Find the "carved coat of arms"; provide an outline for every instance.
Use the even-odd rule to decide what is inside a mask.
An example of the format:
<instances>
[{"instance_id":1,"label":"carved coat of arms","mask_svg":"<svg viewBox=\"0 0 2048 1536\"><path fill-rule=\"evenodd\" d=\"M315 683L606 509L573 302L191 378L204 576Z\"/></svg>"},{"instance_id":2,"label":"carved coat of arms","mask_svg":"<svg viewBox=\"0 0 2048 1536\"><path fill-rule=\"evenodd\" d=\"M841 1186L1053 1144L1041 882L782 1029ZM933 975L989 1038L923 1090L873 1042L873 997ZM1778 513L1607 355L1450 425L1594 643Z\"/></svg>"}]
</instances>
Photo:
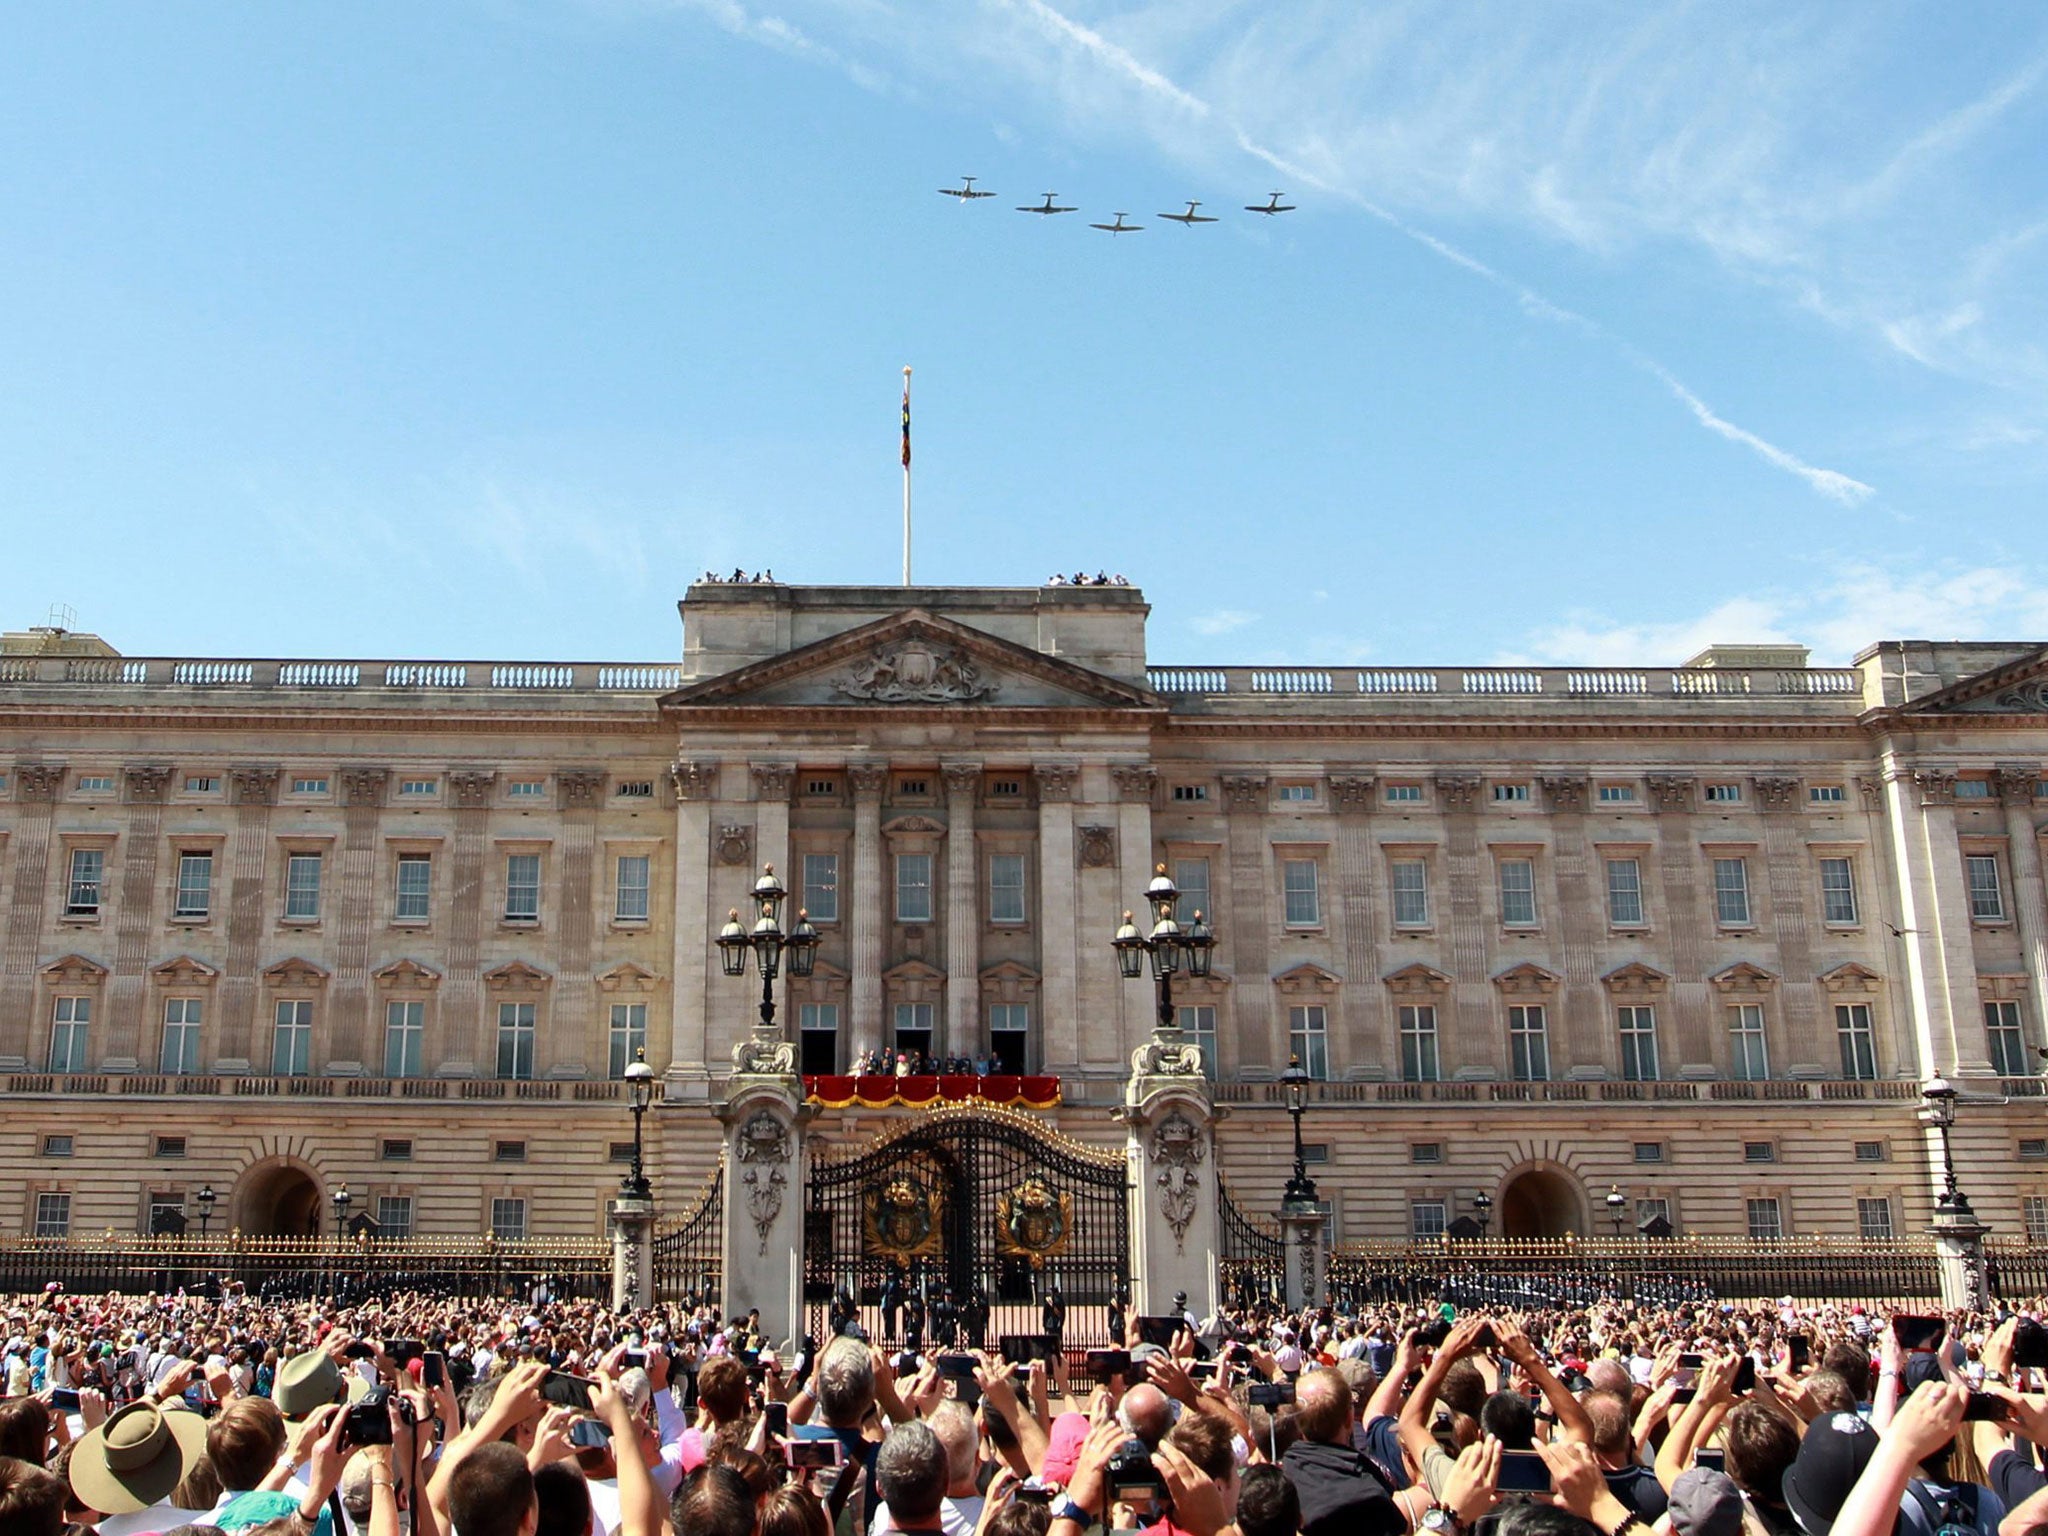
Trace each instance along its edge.
<instances>
[{"instance_id":1,"label":"carved coat of arms","mask_svg":"<svg viewBox=\"0 0 2048 1536\"><path fill-rule=\"evenodd\" d=\"M914 639L892 650L878 652L856 663L832 681L834 690L848 697L875 702L963 702L996 692L996 685L982 676L974 659L958 651L941 651Z\"/></svg>"},{"instance_id":2,"label":"carved coat of arms","mask_svg":"<svg viewBox=\"0 0 2048 1536\"><path fill-rule=\"evenodd\" d=\"M938 1254L942 1247L942 1225L933 1193L913 1178L898 1175L865 1192L862 1197L866 1246L870 1252L899 1260Z\"/></svg>"},{"instance_id":3,"label":"carved coat of arms","mask_svg":"<svg viewBox=\"0 0 2048 1536\"><path fill-rule=\"evenodd\" d=\"M1006 1255L1028 1257L1035 1266L1066 1249L1072 1229L1073 1197L1069 1192L1054 1190L1042 1176L1033 1174L1008 1193L998 1197L998 1251Z\"/></svg>"}]
</instances>

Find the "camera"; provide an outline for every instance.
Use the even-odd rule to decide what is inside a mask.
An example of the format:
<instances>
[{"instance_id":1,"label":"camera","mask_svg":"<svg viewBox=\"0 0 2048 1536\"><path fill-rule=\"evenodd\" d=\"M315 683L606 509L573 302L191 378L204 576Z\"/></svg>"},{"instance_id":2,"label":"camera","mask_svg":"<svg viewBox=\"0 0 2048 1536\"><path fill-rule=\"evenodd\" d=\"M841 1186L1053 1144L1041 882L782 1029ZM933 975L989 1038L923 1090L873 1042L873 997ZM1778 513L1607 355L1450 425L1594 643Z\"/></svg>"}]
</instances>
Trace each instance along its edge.
<instances>
[{"instance_id":1,"label":"camera","mask_svg":"<svg viewBox=\"0 0 2048 1536\"><path fill-rule=\"evenodd\" d=\"M1104 1475L1109 1499L1131 1505L1143 1520L1154 1518L1165 1497L1164 1483L1142 1441L1132 1439L1121 1445L1105 1464Z\"/></svg>"},{"instance_id":2,"label":"camera","mask_svg":"<svg viewBox=\"0 0 2048 1536\"><path fill-rule=\"evenodd\" d=\"M390 1387L378 1386L368 1392L346 1411L344 1435L346 1442L356 1446L389 1445L393 1438L388 1406L392 1399ZM416 1421L410 1400L400 1397L397 1401L401 1422L410 1425Z\"/></svg>"},{"instance_id":3,"label":"camera","mask_svg":"<svg viewBox=\"0 0 2048 1536\"><path fill-rule=\"evenodd\" d=\"M608 1425L594 1419L580 1419L571 1424L568 1438L571 1445L580 1449L601 1447L609 1444L613 1435Z\"/></svg>"},{"instance_id":4,"label":"camera","mask_svg":"<svg viewBox=\"0 0 2048 1536\"><path fill-rule=\"evenodd\" d=\"M2029 1318L2021 1318L2015 1328L2012 1364L2018 1368L2035 1368L2048 1367L2048 1326Z\"/></svg>"},{"instance_id":5,"label":"camera","mask_svg":"<svg viewBox=\"0 0 2048 1536\"><path fill-rule=\"evenodd\" d=\"M1295 1399L1295 1386L1290 1382L1259 1382L1255 1381L1247 1388L1247 1401L1250 1406L1271 1408L1293 1403Z\"/></svg>"}]
</instances>

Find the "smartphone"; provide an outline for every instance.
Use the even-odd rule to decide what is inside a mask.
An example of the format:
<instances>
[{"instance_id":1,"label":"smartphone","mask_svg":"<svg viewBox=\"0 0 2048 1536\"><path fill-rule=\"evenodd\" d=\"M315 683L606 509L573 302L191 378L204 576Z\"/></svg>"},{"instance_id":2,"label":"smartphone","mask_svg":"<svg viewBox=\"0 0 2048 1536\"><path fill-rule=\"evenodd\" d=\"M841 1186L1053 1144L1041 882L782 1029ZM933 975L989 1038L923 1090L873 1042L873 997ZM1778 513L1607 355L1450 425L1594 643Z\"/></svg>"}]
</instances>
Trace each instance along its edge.
<instances>
[{"instance_id":1,"label":"smartphone","mask_svg":"<svg viewBox=\"0 0 2048 1536\"><path fill-rule=\"evenodd\" d=\"M385 1354L396 1366L403 1367L414 1359L421 1358L426 1352L422 1341L410 1339L396 1339L386 1342Z\"/></svg>"},{"instance_id":2,"label":"smartphone","mask_svg":"<svg viewBox=\"0 0 2048 1536\"><path fill-rule=\"evenodd\" d=\"M1052 1362L1054 1352L1050 1336L1043 1334L1007 1335L1000 1337L998 1343L1000 1355L1005 1363L1020 1366L1027 1366L1035 1361Z\"/></svg>"},{"instance_id":3,"label":"smartphone","mask_svg":"<svg viewBox=\"0 0 2048 1536\"><path fill-rule=\"evenodd\" d=\"M1498 1347L1498 1336L1492 1323L1488 1321L1479 1328L1474 1336L1472 1347L1475 1351L1490 1351Z\"/></svg>"},{"instance_id":4,"label":"smartphone","mask_svg":"<svg viewBox=\"0 0 2048 1536\"><path fill-rule=\"evenodd\" d=\"M343 1351L343 1358L351 1360L373 1359L377 1351L370 1345L362 1342L354 1342L345 1347Z\"/></svg>"},{"instance_id":5,"label":"smartphone","mask_svg":"<svg viewBox=\"0 0 2048 1536\"><path fill-rule=\"evenodd\" d=\"M1295 1388L1293 1383L1253 1381L1247 1389L1247 1400L1249 1405L1271 1408L1293 1403L1295 1399Z\"/></svg>"},{"instance_id":6,"label":"smartphone","mask_svg":"<svg viewBox=\"0 0 2048 1536\"><path fill-rule=\"evenodd\" d=\"M1675 1389L1673 1403L1688 1404L1695 1401L1699 1376L1704 1357L1696 1353L1684 1353L1679 1356L1672 1380Z\"/></svg>"},{"instance_id":7,"label":"smartphone","mask_svg":"<svg viewBox=\"0 0 2048 1536\"><path fill-rule=\"evenodd\" d=\"M1053 1497L1054 1487L1043 1482L1035 1476L1016 1486L1013 1495L1014 1502L1049 1505Z\"/></svg>"},{"instance_id":8,"label":"smartphone","mask_svg":"<svg viewBox=\"0 0 2048 1536\"><path fill-rule=\"evenodd\" d=\"M1787 1337L1789 1366L1794 1372L1806 1370L1810 1359L1810 1344L1807 1336L1800 1334L1792 1334Z\"/></svg>"},{"instance_id":9,"label":"smartphone","mask_svg":"<svg viewBox=\"0 0 2048 1536\"><path fill-rule=\"evenodd\" d=\"M580 1448L595 1448L608 1445L613 1437L609 1426L596 1419L578 1419L570 1426L569 1441L571 1445Z\"/></svg>"},{"instance_id":10,"label":"smartphone","mask_svg":"<svg viewBox=\"0 0 2048 1536\"><path fill-rule=\"evenodd\" d=\"M1098 1384L1105 1384L1115 1377L1129 1378L1131 1370L1131 1359L1127 1349L1097 1349L1088 1351L1086 1357L1087 1368Z\"/></svg>"},{"instance_id":11,"label":"smartphone","mask_svg":"<svg viewBox=\"0 0 2048 1536\"><path fill-rule=\"evenodd\" d=\"M980 1401L980 1388L973 1375L978 1362L972 1355L946 1354L937 1357L937 1365L948 1396L970 1407Z\"/></svg>"},{"instance_id":12,"label":"smartphone","mask_svg":"<svg viewBox=\"0 0 2048 1536\"><path fill-rule=\"evenodd\" d=\"M1506 1450L1501 1453L1497 1487L1501 1493L1548 1493L1553 1489L1548 1465L1536 1451Z\"/></svg>"},{"instance_id":13,"label":"smartphone","mask_svg":"<svg viewBox=\"0 0 2048 1536\"><path fill-rule=\"evenodd\" d=\"M786 1437L788 1433L788 1406L786 1402L770 1401L764 1408L767 1432L773 1437Z\"/></svg>"},{"instance_id":14,"label":"smartphone","mask_svg":"<svg viewBox=\"0 0 2048 1536\"><path fill-rule=\"evenodd\" d=\"M647 1358L647 1352L643 1349L627 1349L622 1356L626 1368L636 1368L645 1369Z\"/></svg>"},{"instance_id":15,"label":"smartphone","mask_svg":"<svg viewBox=\"0 0 2048 1536\"><path fill-rule=\"evenodd\" d=\"M80 1395L78 1389L66 1388L53 1388L51 1394L50 1406L55 1410L68 1413L78 1411L80 1407Z\"/></svg>"},{"instance_id":16,"label":"smartphone","mask_svg":"<svg viewBox=\"0 0 2048 1536\"><path fill-rule=\"evenodd\" d=\"M1900 1347L1910 1352L1932 1352L1938 1349L1945 1338L1946 1324L1943 1318L1935 1316L1903 1315L1893 1317L1893 1330Z\"/></svg>"},{"instance_id":17,"label":"smartphone","mask_svg":"<svg viewBox=\"0 0 2048 1536\"><path fill-rule=\"evenodd\" d=\"M1218 1375L1219 1361L1197 1361L1189 1363L1187 1370L1190 1379L1200 1385L1214 1384Z\"/></svg>"},{"instance_id":18,"label":"smartphone","mask_svg":"<svg viewBox=\"0 0 2048 1536\"><path fill-rule=\"evenodd\" d=\"M444 1385L446 1378L444 1355L432 1351L422 1354L422 1385L429 1389L438 1389Z\"/></svg>"},{"instance_id":19,"label":"smartphone","mask_svg":"<svg viewBox=\"0 0 2048 1536\"><path fill-rule=\"evenodd\" d=\"M2030 1369L2048 1368L2048 1327L2032 1319L2022 1318L2015 1329L2012 1364L2016 1367Z\"/></svg>"},{"instance_id":20,"label":"smartphone","mask_svg":"<svg viewBox=\"0 0 2048 1536\"><path fill-rule=\"evenodd\" d=\"M1962 1416L1964 1421L2002 1422L2009 1411L2009 1405L2004 1399L1993 1393L1973 1391L1968 1394L1964 1412Z\"/></svg>"},{"instance_id":21,"label":"smartphone","mask_svg":"<svg viewBox=\"0 0 2048 1536\"><path fill-rule=\"evenodd\" d=\"M806 1438L787 1441L784 1448L785 1463L792 1468L807 1471L836 1469L843 1465L845 1451L837 1437L824 1438Z\"/></svg>"},{"instance_id":22,"label":"smartphone","mask_svg":"<svg viewBox=\"0 0 2048 1536\"><path fill-rule=\"evenodd\" d=\"M1732 1392L1738 1395L1754 1391L1757 1379L1757 1370L1755 1357L1745 1354L1739 1361L1731 1386Z\"/></svg>"},{"instance_id":23,"label":"smartphone","mask_svg":"<svg viewBox=\"0 0 2048 1536\"><path fill-rule=\"evenodd\" d=\"M590 1378L551 1369L542 1381L540 1390L543 1400L551 1404L575 1408L586 1411L590 1408L589 1390L596 1383Z\"/></svg>"},{"instance_id":24,"label":"smartphone","mask_svg":"<svg viewBox=\"0 0 2048 1536\"><path fill-rule=\"evenodd\" d=\"M1176 1332L1186 1328L1185 1318L1169 1316L1140 1316L1135 1320L1139 1342L1153 1344L1170 1351Z\"/></svg>"},{"instance_id":25,"label":"smartphone","mask_svg":"<svg viewBox=\"0 0 2048 1536\"><path fill-rule=\"evenodd\" d=\"M1725 1451L1721 1449L1698 1448L1695 1453L1695 1467L1725 1472Z\"/></svg>"}]
</instances>

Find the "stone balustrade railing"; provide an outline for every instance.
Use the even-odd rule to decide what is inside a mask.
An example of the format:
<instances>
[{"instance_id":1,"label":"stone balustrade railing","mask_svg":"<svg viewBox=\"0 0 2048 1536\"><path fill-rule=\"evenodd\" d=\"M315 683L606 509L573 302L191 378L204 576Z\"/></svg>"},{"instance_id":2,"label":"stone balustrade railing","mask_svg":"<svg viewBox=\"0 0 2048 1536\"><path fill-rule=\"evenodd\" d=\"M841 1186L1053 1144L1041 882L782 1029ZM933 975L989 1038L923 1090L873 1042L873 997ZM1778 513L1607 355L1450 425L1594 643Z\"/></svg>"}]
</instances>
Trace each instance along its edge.
<instances>
[{"instance_id":1,"label":"stone balustrade railing","mask_svg":"<svg viewBox=\"0 0 2048 1536\"><path fill-rule=\"evenodd\" d=\"M1833 1080L1779 1079L1748 1081L1686 1079L1639 1082L1595 1081L1499 1082L1420 1082L1320 1081L1307 1084L1306 1097L1310 1104L1440 1105L1445 1104L1595 1104L1666 1102L1786 1102L1919 1100L1920 1084L1901 1080ZM1219 1103L1285 1105L1288 1089L1278 1082L1217 1083L1212 1090ZM2048 1086L2048 1078L1999 1079L1998 1093L2007 1097L2039 1097Z\"/></svg>"},{"instance_id":2,"label":"stone balustrade railing","mask_svg":"<svg viewBox=\"0 0 2048 1536\"><path fill-rule=\"evenodd\" d=\"M283 1076L189 1074L21 1073L0 1077L0 1094L109 1096L444 1100L456 1101L505 1100L552 1102L617 1101L623 1085L615 1080L537 1080Z\"/></svg>"},{"instance_id":3,"label":"stone balustrade railing","mask_svg":"<svg viewBox=\"0 0 2048 1536\"><path fill-rule=\"evenodd\" d=\"M213 691L272 690L309 694L382 690L426 694L446 692L610 695L662 693L681 686L681 665L668 663L237 659L135 657L0 656L0 684L102 687L115 690L194 689Z\"/></svg>"},{"instance_id":4,"label":"stone balustrade railing","mask_svg":"<svg viewBox=\"0 0 2048 1536\"><path fill-rule=\"evenodd\" d=\"M1467 697L1580 700L1622 698L1827 698L1861 705L1862 675L1853 668L1764 669L1599 669L1431 667L1415 668L1287 668L1158 666L1147 670L1151 688L1168 696L1259 695L1321 695L1333 697Z\"/></svg>"}]
</instances>

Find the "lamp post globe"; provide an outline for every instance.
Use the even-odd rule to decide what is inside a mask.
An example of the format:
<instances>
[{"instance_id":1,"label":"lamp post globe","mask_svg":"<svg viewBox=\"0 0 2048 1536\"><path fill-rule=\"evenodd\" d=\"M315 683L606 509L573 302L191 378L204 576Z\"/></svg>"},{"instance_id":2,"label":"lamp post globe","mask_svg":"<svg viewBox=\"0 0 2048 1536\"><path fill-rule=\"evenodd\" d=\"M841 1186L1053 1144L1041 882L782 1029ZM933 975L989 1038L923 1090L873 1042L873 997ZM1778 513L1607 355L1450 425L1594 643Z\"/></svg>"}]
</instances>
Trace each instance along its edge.
<instances>
[{"instance_id":1,"label":"lamp post globe","mask_svg":"<svg viewBox=\"0 0 2048 1536\"><path fill-rule=\"evenodd\" d=\"M761 979L761 991L754 1031L756 1042L767 1043L780 1040L774 984L779 974L799 979L812 976L822 936L802 908L786 932L780 921L780 910L789 893L777 877L772 864L767 864L749 891L755 914L751 927L743 921L739 909L731 909L715 941L723 974L734 979L744 975L749 954Z\"/></svg>"},{"instance_id":2,"label":"lamp post globe","mask_svg":"<svg viewBox=\"0 0 2048 1536\"><path fill-rule=\"evenodd\" d=\"M1490 1222L1490 1217L1494 1202L1489 1194L1482 1191L1473 1196L1472 1205L1474 1214L1480 1228L1481 1241L1485 1240Z\"/></svg>"},{"instance_id":3,"label":"lamp post globe","mask_svg":"<svg viewBox=\"0 0 2048 1536\"><path fill-rule=\"evenodd\" d=\"M635 1060L626 1067L623 1076L626 1086L629 1109L633 1118L634 1137L630 1172L622 1181L621 1192L624 1197L645 1201L651 1197L651 1186L644 1173L642 1127L642 1120L652 1101L656 1079L653 1070L646 1062L644 1048L636 1051Z\"/></svg>"},{"instance_id":4,"label":"lamp post globe","mask_svg":"<svg viewBox=\"0 0 2048 1536\"><path fill-rule=\"evenodd\" d=\"M1620 1238L1625 1217L1626 1198L1619 1189L1618 1185L1611 1185L1604 1202L1610 1219L1614 1227L1616 1239Z\"/></svg>"},{"instance_id":5,"label":"lamp post globe","mask_svg":"<svg viewBox=\"0 0 2048 1536\"><path fill-rule=\"evenodd\" d=\"M211 1189L210 1184L203 1184L195 1195L195 1201L198 1206L202 1227L202 1238L206 1235L210 1220L217 1198L216 1193Z\"/></svg>"},{"instance_id":6,"label":"lamp post globe","mask_svg":"<svg viewBox=\"0 0 2048 1536\"><path fill-rule=\"evenodd\" d=\"M1149 931L1141 930L1131 909L1126 909L1111 941L1122 978L1136 980L1144 973L1148 960L1156 989L1155 1039L1179 1041L1180 1035L1171 990L1172 979L1183 972L1194 978L1210 977L1217 938L1198 910L1186 926L1178 920L1177 909L1181 894L1163 863L1158 865L1143 895L1153 914Z\"/></svg>"},{"instance_id":7,"label":"lamp post globe","mask_svg":"<svg viewBox=\"0 0 2048 1536\"><path fill-rule=\"evenodd\" d=\"M1973 1209L1958 1185L1949 1132L1955 1123L1959 1092L1946 1078L1937 1074L1922 1084L1923 1118L1936 1128L1940 1143L1943 1166L1943 1189L1936 1202L1936 1217L1974 1219Z\"/></svg>"},{"instance_id":8,"label":"lamp post globe","mask_svg":"<svg viewBox=\"0 0 2048 1536\"><path fill-rule=\"evenodd\" d=\"M1307 1086L1312 1080L1311 1076L1301 1065L1298 1057L1290 1057L1290 1065L1278 1078L1287 1093L1287 1109L1292 1120L1293 1140L1293 1173L1283 1193L1283 1203L1290 1205L1314 1205L1319 1198L1316 1183L1307 1174L1302 1128Z\"/></svg>"}]
</instances>

